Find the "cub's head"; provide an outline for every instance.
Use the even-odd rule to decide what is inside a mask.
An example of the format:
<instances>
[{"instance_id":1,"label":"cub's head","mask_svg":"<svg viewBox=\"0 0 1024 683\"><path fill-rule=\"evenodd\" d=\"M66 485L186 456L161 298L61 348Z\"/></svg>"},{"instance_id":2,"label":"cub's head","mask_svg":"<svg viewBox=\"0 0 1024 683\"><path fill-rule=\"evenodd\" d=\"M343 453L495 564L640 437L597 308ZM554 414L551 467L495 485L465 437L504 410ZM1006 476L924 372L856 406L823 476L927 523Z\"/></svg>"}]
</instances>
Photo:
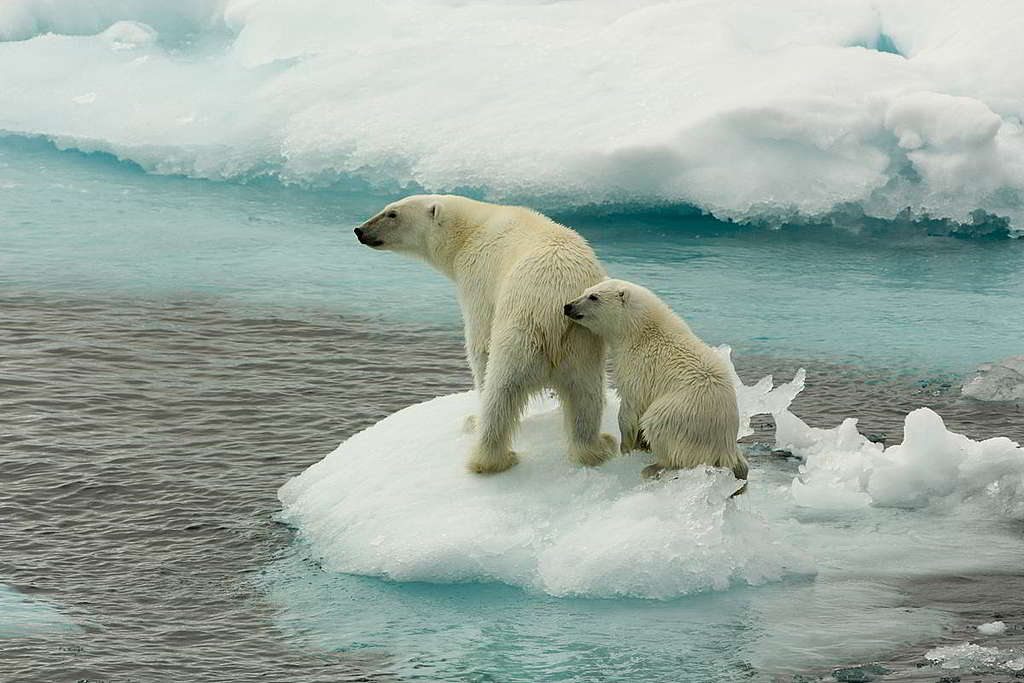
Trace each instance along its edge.
<instances>
[{"instance_id":1,"label":"cub's head","mask_svg":"<svg viewBox=\"0 0 1024 683\"><path fill-rule=\"evenodd\" d=\"M628 281L612 279L607 279L585 290L581 296L563 307L565 315L599 335L612 338L625 334L640 319L648 301L654 295L644 288Z\"/></svg>"},{"instance_id":2,"label":"cub's head","mask_svg":"<svg viewBox=\"0 0 1024 683\"><path fill-rule=\"evenodd\" d=\"M355 229L354 233L361 243L376 249L397 251L423 255L427 253L432 238L442 226L444 197L439 195L413 195L387 205L384 209Z\"/></svg>"}]
</instances>

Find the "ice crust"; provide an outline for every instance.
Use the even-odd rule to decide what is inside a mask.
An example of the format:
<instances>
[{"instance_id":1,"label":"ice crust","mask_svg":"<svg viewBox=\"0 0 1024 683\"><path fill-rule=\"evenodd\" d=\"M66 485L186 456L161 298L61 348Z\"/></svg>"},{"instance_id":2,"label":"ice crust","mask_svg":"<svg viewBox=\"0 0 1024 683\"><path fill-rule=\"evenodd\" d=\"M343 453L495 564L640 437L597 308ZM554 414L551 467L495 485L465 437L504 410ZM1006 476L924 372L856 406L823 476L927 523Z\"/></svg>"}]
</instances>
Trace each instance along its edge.
<instances>
[{"instance_id":1,"label":"ice crust","mask_svg":"<svg viewBox=\"0 0 1024 683\"><path fill-rule=\"evenodd\" d=\"M280 489L283 520L295 526L328 570L384 577L391 580L442 582L497 581L558 596L669 598L736 585L755 585L817 570L815 559L804 550L812 545L830 556L857 553L878 572L902 541L892 547L877 533L847 541L826 528L823 535L795 524L790 509L810 508L828 514L874 507L931 508L936 515L969 501L999 515L1024 516L1024 450L1005 437L976 442L947 430L938 415L924 407L907 415L905 442L884 449L858 433L853 418L832 429L810 428L788 409L803 387L806 375L801 369L792 381L774 388L771 376L747 387L734 374L742 417L740 435L750 433L749 420L755 414L772 413L777 425L778 443L803 461L790 486L768 491L754 458L749 495L729 499L738 484L729 472L714 469L685 471L675 481L651 483L640 480L644 458L622 457L595 469L581 469L567 462L560 413L554 398L539 398L530 405L515 447L524 454L521 465L497 477L478 477L464 469L474 437L461 431L465 418L478 410L474 392L442 397L404 409L357 434ZM611 392L603 429L615 434L617 400ZM899 550L901 567L915 554L942 556L938 544L935 549ZM720 347L719 352L728 361L729 347Z\"/></svg>"},{"instance_id":2,"label":"ice crust","mask_svg":"<svg viewBox=\"0 0 1024 683\"><path fill-rule=\"evenodd\" d=\"M138 0L9 0L0 7L0 88L0 130L47 136L63 147L110 152L152 171L220 179L270 175L301 183L367 182L387 191L416 188L438 191L475 189L489 198L560 207L609 202L688 203L728 219L776 222L844 217L947 219L972 228L1003 216L1012 230L1024 231L1024 136L1020 120L1024 113L1023 14L1014 0L966 4L948 0L845 0L823 7L816 0L734 1L459 2L415 0L393 3L321 0L196 0L174 3Z\"/></svg>"}]
</instances>

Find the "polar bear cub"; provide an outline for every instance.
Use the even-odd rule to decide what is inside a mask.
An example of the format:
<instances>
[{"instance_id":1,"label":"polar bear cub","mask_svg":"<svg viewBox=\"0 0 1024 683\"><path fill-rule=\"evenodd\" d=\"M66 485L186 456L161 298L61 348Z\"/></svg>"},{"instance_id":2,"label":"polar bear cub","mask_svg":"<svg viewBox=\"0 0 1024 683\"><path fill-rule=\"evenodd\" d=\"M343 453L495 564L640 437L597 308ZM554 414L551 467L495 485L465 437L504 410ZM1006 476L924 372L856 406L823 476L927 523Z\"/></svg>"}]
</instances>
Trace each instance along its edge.
<instances>
[{"instance_id":1,"label":"polar bear cub","mask_svg":"<svg viewBox=\"0 0 1024 683\"><path fill-rule=\"evenodd\" d=\"M707 465L732 469L738 479L747 479L748 465L736 443L739 419L735 392L727 367L715 352L695 335L684 321L648 289L630 282L610 279L586 289L582 295L564 306L565 315L604 338L610 346L621 402L618 421L621 434L621 449L624 454L648 443L657 463L644 469L644 476L657 477L665 470Z\"/></svg>"},{"instance_id":2,"label":"polar bear cub","mask_svg":"<svg viewBox=\"0 0 1024 683\"><path fill-rule=\"evenodd\" d=\"M519 461L510 444L529 395L547 388L555 389L561 402L570 443L568 456L578 464L595 467L616 454L615 438L598 432L605 400L604 342L590 330L574 324L563 315L562 303L606 277L592 249L579 234L528 208L492 204L452 195L414 195L393 203L354 230L360 242L378 250L389 250L421 258L454 281L464 321L467 356L482 404L477 441L468 467L475 473L502 472Z\"/></svg>"}]
</instances>

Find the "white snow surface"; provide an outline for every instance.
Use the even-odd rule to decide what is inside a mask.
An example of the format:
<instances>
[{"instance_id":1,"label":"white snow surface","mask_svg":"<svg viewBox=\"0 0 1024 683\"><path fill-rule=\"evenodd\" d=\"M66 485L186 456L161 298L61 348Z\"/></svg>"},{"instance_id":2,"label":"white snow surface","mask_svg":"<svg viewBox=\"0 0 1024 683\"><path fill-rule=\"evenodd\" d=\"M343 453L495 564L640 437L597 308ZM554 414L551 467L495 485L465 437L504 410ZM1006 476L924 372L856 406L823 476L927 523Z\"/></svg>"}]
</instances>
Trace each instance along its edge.
<instances>
[{"instance_id":1,"label":"white snow surface","mask_svg":"<svg viewBox=\"0 0 1024 683\"><path fill-rule=\"evenodd\" d=\"M223 179L270 175L301 183L365 182L382 189L475 190L490 198L554 206L636 202L692 204L728 220L777 222L828 217L935 218L972 226L984 215L1003 217L1013 231L1024 231L1024 70L1024 13L1016 0L964 3L953 0L779 0L681 0L503 1L405 0L390 3L323 0L6 0L0 7L0 131L47 136L62 147L110 152L154 172Z\"/></svg>"},{"instance_id":2,"label":"white snow surface","mask_svg":"<svg viewBox=\"0 0 1024 683\"><path fill-rule=\"evenodd\" d=\"M969 502L999 515L1022 516L1021 494L1024 489L1024 450L1004 437L977 442L946 430L938 415L924 407L908 414L905 443L884 449L858 434L853 418L832 429L810 428L788 410L791 402L802 389L806 376L802 369L792 381L775 388L769 376L748 387L735 377L742 416L740 435L749 433L749 418L756 414L772 413L778 426L779 444L804 461L789 487L768 486L757 460L753 460L749 494L730 499L738 484L730 472L713 468L683 471L672 481L646 482L640 478L643 457L624 456L595 469L580 468L568 462L557 401L543 396L531 403L514 447L523 455L520 465L497 476L470 475L465 466L474 437L461 429L466 417L478 411L475 392L444 396L404 409L357 434L279 489L283 520L297 528L327 569L403 581L453 582L496 581L558 596L669 598L736 585L753 585L817 571L816 557L826 557L832 571L840 563L862 564L873 571L917 563L945 569L989 555L998 544L972 530L977 548L967 554L963 540L945 529L972 529L973 522L935 517ZM872 523L853 534L796 523L793 510L811 508L827 514L875 507L932 508L914 547L900 546L907 530L874 529ZM618 399L610 391L603 429L614 434ZM728 360L728 346L718 351Z\"/></svg>"}]
</instances>

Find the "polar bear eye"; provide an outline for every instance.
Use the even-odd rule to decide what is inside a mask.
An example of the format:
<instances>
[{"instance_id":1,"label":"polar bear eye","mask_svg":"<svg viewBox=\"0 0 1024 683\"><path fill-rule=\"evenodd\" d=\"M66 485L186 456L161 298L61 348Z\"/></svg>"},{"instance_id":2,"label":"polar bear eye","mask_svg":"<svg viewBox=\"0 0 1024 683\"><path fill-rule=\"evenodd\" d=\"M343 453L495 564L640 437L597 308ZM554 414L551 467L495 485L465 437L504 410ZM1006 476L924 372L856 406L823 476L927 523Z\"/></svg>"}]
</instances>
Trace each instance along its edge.
<instances>
[{"instance_id":1,"label":"polar bear eye","mask_svg":"<svg viewBox=\"0 0 1024 683\"><path fill-rule=\"evenodd\" d=\"M596 301L598 300L598 296L596 294L592 294L588 296L588 299L592 301Z\"/></svg>"},{"instance_id":2,"label":"polar bear eye","mask_svg":"<svg viewBox=\"0 0 1024 683\"><path fill-rule=\"evenodd\" d=\"M397 216L397 212L395 211L389 211L386 215L386 217L391 218L396 218Z\"/></svg>"}]
</instances>

